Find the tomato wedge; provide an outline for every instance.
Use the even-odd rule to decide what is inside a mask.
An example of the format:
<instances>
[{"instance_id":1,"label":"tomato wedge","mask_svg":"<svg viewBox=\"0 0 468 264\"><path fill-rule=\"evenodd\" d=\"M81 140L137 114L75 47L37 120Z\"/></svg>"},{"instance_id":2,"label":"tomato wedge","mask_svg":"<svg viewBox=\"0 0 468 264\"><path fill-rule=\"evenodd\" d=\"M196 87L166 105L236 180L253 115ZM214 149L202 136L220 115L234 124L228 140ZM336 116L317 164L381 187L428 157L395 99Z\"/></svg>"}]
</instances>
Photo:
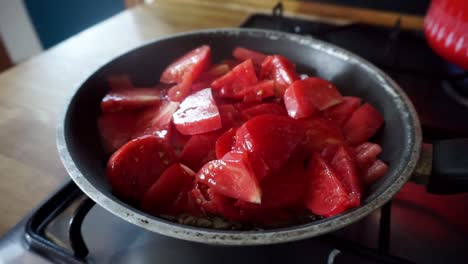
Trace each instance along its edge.
<instances>
[{"instance_id":1,"label":"tomato wedge","mask_svg":"<svg viewBox=\"0 0 468 264\"><path fill-rule=\"evenodd\" d=\"M171 102L165 101L159 106L149 108L142 112L138 117L136 121L136 128L133 137L134 138L145 135L154 135L159 137L168 141L170 134L171 122L173 114L176 110L180 103L175 102Z\"/></svg>"},{"instance_id":2,"label":"tomato wedge","mask_svg":"<svg viewBox=\"0 0 468 264\"><path fill-rule=\"evenodd\" d=\"M348 152L345 147L341 146L337 151L333 158L331 162L331 166L336 175L343 185L347 192L349 196L349 206L356 207L360 205L361 198L362 194L362 188L360 180L358 176L355 161L352 154Z\"/></svg>"},{"instance_id":3,"label":"tomato wedge","mask_svg":"<svg viewBox=\"0 0 468 264\"><path fill-rule=\"evenodd\" d=\"M314 214L326 217L334 216L342 212L348 208L348 195L344 187L331 168L318 154L314 154L309 162L309 165L307 169L307 176L309 181L306 188L305 203L307 208Z\"/></svg>"},{"instance_id":4,"label":"tomato wedge","mask_svg":"<svg viewBox=\"0 0 468 264\"><path fill-rule=\"evenodd\" d=\"M344 125L342 129L346 139L349 143L353 145L357 145L365 142L376 133L376 132L382 125L384 121L383 117L374 107L367 103L365 103L356 110L347 121Z\"/></svg>"},{"instance_id":5,"label":"tomato wedge","mask_svg":"<svg viewBox=\"0 0 468 264\"><path fill-rule=\"evenodd\" d=\"M119 197L128 201L135 202L140 201L145 193L160 176L163 171L171 164L175 162L175 158L173 152L163 140L155 136L148 135L131 140L115 152L109 160L107 166L106 174L113 191Z\"/></svg>"},{"instance_id":6,"label":"tomato wedge","mask_svg":"<svg viewBox=\"0 0 468 264\"><path fill-rule=\"evenodd\" d=\"M302 140L302 135L300 132L296 122L288 117L284 116L270 115L262 115L253 118L246 122L237 130L236 137L235 149L241 150L258 154L264 161L272 171L276 171L282 167Z\"/></svg>"},{"instance_id":7,"label":"tomato wedge","mask_svg":"<svg viewBox=\"0 0 468 264\"><path fill-rule=\"evenodd\" d=\"M215 144L219 136L219 133L213 132L208 133L193 135L188 141L185 145L181 153L180 157L180 161L185 165L186 165L193 170L198 171L206 163L212 160L216 159L215 148Z\"/></svg>"},{"instance_id":8,"label":"tomato wedge","mask_svg":"<svg viewBox=\"0 0 468 264\"><path fill-rule=\"evenodd\" d=\"M357 108L359 108L360 105L362 100L361 99L357 97L345 96L340 104L338 104L326 109L325 110L324 112L325 116L334 121L335 121L341 125L343 125Z\"/></svg>"},{"instance_id":9,"label":"tomato wedge","mask_svg":"<svg viewBox=\"0 0 468 264\"><path fill-rule=\"evenodd\" d=\"M355 148L356 161L358 166L361 170L366 170L377 160L377 156L381 153L382 149L379 144L372 143L370 142L366 142L359 145Z\"/></svg>"},{"instance_id":10,"label":"tomato wedge","mask_svg":"<svg viewBox=\"0 0 468 264\"><path fill-rule=\"evenodd\" d=\"M261 203L261 191L253 171L250 165L246 153L235 151L231 151L225 155L222 159L209 162L199 171L196 177L198 181L209 186L214 191L220 194L233 198L255 203Z\"/></svg>"},{"instance_id":11,"label":"tomato wedge","mask_svg":"<svg viewBox=\"0 0 468 264\"><path fill-rule=\"evenodd\" d=\"M183 211L186 201L180 201L187 198L187 193L191 188L194 182L195 173L184 165L178 164L173 164L164 171L157 181L154 182L142 199L141 207L144 211L154 215L165 214L163 213L177 214Z\"/></svg>"},{"instance_id":12,"label":"tomato wedge","mask_svg":"<svg viewBox=\"0 0 468 264\"><path fill-rule=\"evenodd\" d=\"M270 80L274 80L275 82L276 96L282 97L286 88L290 85L295 81L300 79L296 72L295 65L284 57L277 55L269 56L262 62L260 73L260 79L263 80L267 79Z\"/></svg>"},{"instance_id":13,"label":"tomato wedge","mask_svg":"<svg viewBox=\"0 0 468 264\"><path fill-rule=\"evenodd\" d=\"M161 102L161 90L152 88L133 88L131 89L121 89L109 92L102 100L101 104L101 108L103 112L112 112L125 111L132 110L149 106L156 105Z\"/></svg>"},{"instance_id":14,"label":"tomato wedge","mask_svg":"<svg viewBox=\"0 0 468 264\"><path fill-rule=\"evenodd\" d=\"M334 85L327 81L316 77L313 77L302 80L295 81L290 87L289 85L284 94L284 102L289 115L293 118L297 119L307 117L312 115L319 110L323 110L342 102L342 97Z\"/></svg>"},{"instance_id":15,"label":"tomato wedge","mask_svg":"<svg viewBox=\"0 0 468 264\"><path fill-rule=\"evenodd\" d=\"M160 79L161 83L181 83L188 76L190 76L191 80L196 80L204 70L206 70L210 64L211 58L211 50L208 45L204 45L190 51L170 64L163 72Z\"/></svg>"},{"instance_id":16,"label":"tomato wedge","mask_svg":"<svg viewBox=\"0 0 468 264\"><path fill-rule=\"evenodd\" d=\"M108 153L112 153L127 142L132 139L135 132L136 126L136 120L141 112L126 112L124 113L105 113L101 115L98 119L98 126L99 132L104 149Z\"/></svg>"},{"instance_id":17,"label":"tomato wedge","mask_svg":"<svg viewBox=\"0 0 468 264\"><path fill-rule=\"evenodd\" d=\"M261 65L261 64L267 56L265 54L255 51L241 47L236 47L233 51L232 56L233 54L233 57L240 61L244 61L250 59L251 59L253 63L257 65Z\"/></svg>"},{"instance_id":18,"label":"tomato wedge","mask_svg":"<svg viewBox=\"0 0 468 264\"><path fill-rule=\"evenodd\" d=\"M228 130L219 137L216 141L215 148L216 156L219 160L220 159L226 154L230 151L231 151L234 145L236 140L235 137L237 129L238 128L231 128Z\"/></svg>"},{"instance_id":19,"label":"tomato wedge","mask_svg":"<svg viewBox=\"0 0 468 264\"><path fill-rule=\"evenodd\" d=\"M269 114L272 115L286 116L287 114L284 108L278 104L274 103L262 103L264 104L259 104L246 109L241 112L242 118L245 120L249 120L252 118L256 116Z\"/></svg>"},{"instance_id":20,"label":"tomato wedge","mask_svg":"<svg viewBox=\"0 0 468 264\"><path fill-rule=\"evenodd\" d=\"M324 148L329 147L332 145L342 145L345 141L343 135L339 126L335 123L331 121L324 118L316 117L318 118L306 118L298 120L298 122L304 134L303 135L302 144L310 153L315 152L321 152Z\"/></svg>"},{"instance_id":21,"label":"tomato wedge","mask_svg":"<svg viewBox=\"0 0 468 264\"><path fill-rule=\"evenodd\" d=\"M386 174L388 170L388 166L383 162L380 160L375 160L365 172L363 176L363 181L366 186L370 185L382 177Z\"/></svg>"},{"instance_id":22,"label":"tomato wedge","mask_svg":"<svg viewBox=\"0 0 468 264\"><path fill-rule=\"evenodd\" d=\"M216 90L220 90L219 95L223 97L238 99L243 99L245 92L245 88L255 84L259 81L258 80L253 65L252 60L246 60L232 69L231 71L219 78L212 82L211 87Z\"/></svg>"},{"instance_id":23,"label":"tomato wedge","mask_svg":"<svg viewBox=\"0 0 468 264\"><path fill-rule=\"evenodd\" d=\"M189 96L181 103L179 108L173 115L173 122L177 130L184 135L190 135L199 134L212 131L221 128L221 118L217 107L212 95L210 87L194 93Z\"/></svg>"},{"instance_id":24,"label":"tomato wedge","mask_svg":"<svg viewBox=\"0 0 468 264\"><path fill-rule=\"evenodd\" d=\"M261 81L258 83L253 85L246 88L243 95L243 99L246 103L251 101L256 102L260 102L265 98L271 97L275 95L275 82L272 80L263 80L265 81Z\"/></svg>"}]
</instances>

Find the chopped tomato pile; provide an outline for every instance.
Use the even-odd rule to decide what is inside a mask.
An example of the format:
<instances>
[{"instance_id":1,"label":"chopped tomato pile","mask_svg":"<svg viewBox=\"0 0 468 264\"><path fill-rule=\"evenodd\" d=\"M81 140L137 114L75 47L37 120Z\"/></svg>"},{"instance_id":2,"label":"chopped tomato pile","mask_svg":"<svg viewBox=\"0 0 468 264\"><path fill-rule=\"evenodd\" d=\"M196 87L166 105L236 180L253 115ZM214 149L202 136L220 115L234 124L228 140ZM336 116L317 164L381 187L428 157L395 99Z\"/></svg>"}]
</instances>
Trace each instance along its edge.
<instances>
[{"instance_id":1,"label":"chopped tomato pile","mask_svg":"<svg viewBox=\"0 0 468 264\"><path fill-rule=\"evenodd\" d=\"M107 177L115 195L153 215L173 215L187 214L196 217L220 216L228 220L248 223L267 224L271 222L287 222L304 213L322 217L330 217L360 205L367 188L385 174L388 168L378 157L382 149L378 144L369 142L385 120L376 108L357 97L342 96L335 84L318 77L300 78L293 63L281 55L268 55L241 47L233 49L233 57L213 65L211 59L211 47L204 45L189 52L171 63L162 73L159 84L154 87L134 87L128 76L114 76L109 79L110 90L101 103L102 113L98 121L103 147L112 155L107 164Z\"/></svg>"}]
</instances>

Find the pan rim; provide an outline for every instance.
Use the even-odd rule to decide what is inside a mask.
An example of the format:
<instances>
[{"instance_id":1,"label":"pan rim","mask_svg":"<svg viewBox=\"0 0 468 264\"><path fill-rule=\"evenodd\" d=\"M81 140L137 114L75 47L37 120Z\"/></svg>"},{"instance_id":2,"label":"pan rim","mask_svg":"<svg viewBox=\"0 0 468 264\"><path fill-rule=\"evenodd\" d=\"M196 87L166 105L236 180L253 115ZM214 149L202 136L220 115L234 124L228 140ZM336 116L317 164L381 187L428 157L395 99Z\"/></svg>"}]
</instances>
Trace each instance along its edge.
<instances>
[{"instance_id":1,"label":"pan rim","mask_svg":"<svg viewBox=\"0 0 468 264\"><path fill-rule=\"evenodd\" d=\"M405 111L410 122L405 124L412 133L407 134L410 145L409 159L399 175L390 186L367 204L333 217L306 224L276 229L256 231L237 231L206 229L193 227L179 224L149 215L103 194L100 190L88 181L75 164L67 147L67 142L65 136L65 124L67 119L68 107L79 89L96 71L91 74L74 90L61 114L57 128L57 147L61 161L71 178L86 195L108 211L121 218L131 223L153 232L180 239L189 241L223 245L265 245L300 240L320 235L340 229L361 219L382 206L394 196L409 179L418 161L422 142L422 134L418 116L413 105L405 93L388 75L366 60L348 51L336 46L308 36L301 36L293 34L261 29L217 28L215 29L202 30L180 33L149 41L101 65L98 70L119 58L135 50L157 42L190 35L229 34L240 35L244 34L249 36L273 39L283 38L330 54L353 63L358 63L365 71L374 74L387 92L393 93L393 97L398 99Z\"/></svg>"}]
</instances>

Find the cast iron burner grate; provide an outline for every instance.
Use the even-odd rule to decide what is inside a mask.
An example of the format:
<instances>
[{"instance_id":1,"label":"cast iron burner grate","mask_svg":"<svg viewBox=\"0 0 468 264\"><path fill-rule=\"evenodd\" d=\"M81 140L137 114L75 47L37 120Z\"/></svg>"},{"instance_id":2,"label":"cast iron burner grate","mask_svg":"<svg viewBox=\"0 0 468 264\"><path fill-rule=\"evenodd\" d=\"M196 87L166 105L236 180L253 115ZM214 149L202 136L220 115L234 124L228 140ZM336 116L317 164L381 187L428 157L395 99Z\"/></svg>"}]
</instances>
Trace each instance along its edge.
<instances>
[{"instance_id":1,"label":"cast iron burner grate","mask_svg":"<svg viewBox=\"0 0 468 264\"><path fill-rule=\"evenodd\" d=\"M26 225L26 240L32 250L55 262L62 263L83 263L94 262L87 257L89 253L88 249L81 233L81 227L86 215L95 204L92 200L87 197L71 180L70 182L60 189L41 205L32 215ZM339 255L346 254L354 260L359 259L360 263L389 263L393 264L408 263L414 263L396 256L389 255L391 207L390 202L380 209L381 213L379 232L378 248L375 249L366 247L344 239L335 235L324 235L316 238L308 239L327 246L330 250L328 256L327 263L332 264ZM47 226L74 203L78 204L70 218L68 229L68 236L71 249L52 241L45 235ZM309 256L299 256L314 259L313 255ZM207 245L205 247L217 247ZM274 245L270 247L278 247L278 245ZM292 242L297 244L302 242Z\"/></svg>"}]
</instances>

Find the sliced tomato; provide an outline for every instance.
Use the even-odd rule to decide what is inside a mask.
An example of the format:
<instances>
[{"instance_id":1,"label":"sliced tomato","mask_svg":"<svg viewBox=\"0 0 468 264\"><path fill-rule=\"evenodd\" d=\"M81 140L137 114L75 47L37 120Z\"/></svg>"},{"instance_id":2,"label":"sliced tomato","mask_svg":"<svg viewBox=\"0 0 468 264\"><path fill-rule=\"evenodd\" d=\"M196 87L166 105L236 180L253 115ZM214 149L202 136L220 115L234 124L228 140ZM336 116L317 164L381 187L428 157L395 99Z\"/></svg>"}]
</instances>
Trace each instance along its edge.
<instances>
[{"instance_id":1,"label":"sliced tomato","mask_svg":"<svg viewBox=\"0 0 468 264\"><path fill-rule=\"evenodd\" d=\"M216 141L215 148L216 156L219 160L220 159L226 154L230 151L231 151L235 143L235 137L237 129L238 128L232 127L221 135Z\"/></svg>"},{"instance_id":2,"label":"sliced tomato","mask_svg":"<svg viewBox=\"0 0 468 264\"><path fill-rule=\"evenodd\" d=\"M172 101L176 102L180 102L184 100L190 93L192 84L192 78L189 74L187 77L183 79L180 83L173 85L168 91L168 98Z\"/></svg>"},{"instance_id":3,"label":"sliced tomato","mask_svg":"<svg viewBox=\"0 0 468 264\"><path fill-rule=\"evenodd\" d=\"M263 181L271 172L271 170L267 164L264 160L260 155L259 153L252 152L248 152L247 154L250 164L255 175L258 181ZM235 146L235 141L234 144Z\"/></svg>"},{"instance_id":4,"label":"sliced tomato","mask_svg":"<svg viewBox=\"0 0 468 264\"><path fill-rule=\"evenodd\" d=\"M276 96L282 97L286 88L290 85L295 81L300 79L296 72L295 65L291 62L285 58L279 55L274 55L272 56L268 56L262 63L260 73L260 79L263 80L267 79L270 80L274 80L275 82Z\"/></svg>"},{"instance_id":5,"label":"sliced tomato","mask_svg":"<svg viewBox=\"0 0 468 264\"><path fill-rule=\"evenodd\" d=\"M368 186L375 182L386 174L388 170L388 166L383 162L380 160L375 160L365 172L363 176L363 181L366 186Z\"/></svg>"},{"instance_id":6,"label":"sliced tomato","mask_svg":"<svg viewBox=\"0 0 468 264\"><path fill-rule=\"evenodd\" d=\"M334 121L335 121L341 125L345 124L344 123L360 105L362 100L361 99L357 97L345 96L340 104L335 105L329 108L325 109L325 113L324 111L325 116Z\"/></svg>"},{"instance_id":7,"label":"sliced tomato","mask_svg":"<svg viewBox=\"0 0 468 264\"><path fill-rule=\"evenodd\" d=\"M159 104L161 100L161 90L156 89L152 88L139 88L111 90L102 100L101 103L101 108L104 113L109 112L127 111L142 108Z\"/></svg>"},{"instance_id":8,"label":"sliced tomato","mask_svg":"<svg viewBox=\"0 0 468 264\"><path fill-rule=\"evenodd\" d=\"M290 159L286 165L279 171L273 174L261 182L260 186L262 191L262 204L254 204L243 201L238 201L235 205L245 209L268 208L288 208L300 206L304 194L306 183L306 175L304 165L304 161L299 156L295 155L290 158Z\"/></svg>"},{"instance_id":9,"label":"sliced tomato","mask_svg":"<svg viewBox=\"0 0 468 264\"><path fill-rule=\"evenodd\" d=\"M175 162L175 157L172 151L163 140L155 136L148 135L131 140L115 152L109 160L107 166L106 174L113 191L117 196L125 200L133 202L139 202L147 191L160 176L166 168Z\"/></svg>"},{"instance_id":10,"label":"sliced tomato","mask_svg":"<svg viewBox=\"0 0 468 264\"><path fill-rule=\"evenodd\" d=\"M361 198L362 194L362 185L359 177L358 177L356 165L355 160L353 156L345 147L341 146L337 151L334 156L330 164L332 168L336 175L343 185L347 192L349 196L349 207L356 207L360 205Z\"/></svg>"},{"instance_id":11,"label":"sliced tomato","mask_svg":"<svg viewBox=\"0 0 468 264\"><path fill-rule=\"evenodd\" d=\"M261 65L264 60L267 56L265 54L255 51L241 47L236 47L233 51L232 56L233 54L233 57L240 61L244 61L250 59L252 60L254 64L259 65Z\"/></svg>"},{"instance_id":12,"label":"sliced tomato","mask_svg":"<svg viewBox=\"0 0 468 264\"><path fill-rule=\"evenodd\" d=\"M310 153L315 152L321 152L326 147L333 145L342 145L344 142L344 138L341 131L340 127L334 122L323 118L318 117L316 118L307 118L299 120L299 124L304 134L302 144Z\"/></svg>"},{"instance_id":13,"label":"sliced tomato","mask_svg":"<svg viewBox=\"0 0 468 264\"><path fill-rule=\"evenodd\" d=\"M356 110L353 113L349 119L347 120L342 129L346 139L349 143L353 145L357 145L366 142L369 138L373 136L382 125L384 121L383 117L374 107L367 103L365 103Z\"/></svg>"},{"instance_id":14,"label":"sliced tomato","mask_svg":"<svg viewBox=\"0 0 468 264\"><path fill-rule=\"evenodd\" d=\"M241 125L242 124L242 120L241 115L238 109L232 104L223 104L218 107L220 113L222 125L223 130L226 130L232 127L236 127Z\"/></svg>"},{"instance_id":15,"label":"sliced tomato","mask_svg":"<svg viewBox=\"0 0 468 264\"><path fill-rule=\"evenodd\" d=\"M230 69L229 65L225 64L216 64L218 65L213 65L210 69L205 72L202 73L196 82L193 83L190 90L194 92L194 91L198 91L206 88L210 88L211 84L214 80L227 73Z\"/></svg>"},{"instance_id":16,"label":"sliced tomato","mask_svg":"<svg viewBox=\"0 0 468 264\"><path fill-rule=\"evenodd\" d=\"M273 115L286 116L287 114L284 108L278 104L274 103L262 103L264 104L259 104L246 109L241 112L242 118L245 120L249 120L254 117L256 116L268 114Z\"/></svg>"},{"instance_id":17,"label":"sliced tomato","mask_svg":"<svg viewBox=\"0 0 468 264\"><path fill-rule=\"evenodd\" d=\"M201 183L196 183L193 189L189 192L188 197L188 204L187 209L191 215L198 216L203 215L208 213L215 214L217 213L217 209L214 206L211 200L210 195L211 189L210 191L209 187Z\"/></svg>"},{"instance_id":18,"label":"sliced tomato","mask_svg":"<svg viewBox=\"0 0 468 264\"><path fill-rule=\"evenodd\" d=\"M135 132L136 126L136 120L140 114L140 112L136 111L135 112L115 113L103 113L98 119L98 126L101 139L104 149L107 153L111 153L115 151L127 142L132 139Z\"/></svg>"},{"instance_id":19,"label":"sliced tomato","mask_svg":"<svg viewBox=\"0 0 468 264\"><path fill-rule=\"evenodd\" d=\"M343 185L331 168L329 164L321 158L318 154L314 154L309 162L307 170L308 183L306 187L305 203L307 208L314 214L321 216L328 217L336 215L344 211L348 208L348 195Z\"/></svg>"},{"instance_id":20,"label":"sliced tomato","mask_svg":"<svg viewBox=\"0 0 468 264\"><path fill-rule=\"evenodd\" d=\"M246 102L255 101L253 102L258 102L262 101L262 99L274 96L275 94L275 82L272 80L265 80L253 85L246 88L245 87L245 92L243 96L243 100Z\"/></svg>"},{"instance_id":21,"label":"sliced tomato","mask_svg":"<svg viewBox=\"0 0 468 264\"><path fill-rule=\"evenodd\" d=\"M163 72L160 79L161 83L181 83L189 76L192 81L195 81L200 75L203 71L207 69L210 64L211 60L211 50L208 45L204 45L190 51L170 64Z\"/></svg>"},{"instance_id":22,"label":"sliced tomato","mask_svg":"<svg viewBox=\"0 0 468 264\"><path fill-rule=\"evenodd\" d=\"M221 118L218 109L211 93L211 89L208 88L194 93L189 96L181 103L179 108L173 115L173 121L177 130L184 135L191 135L209 132L221 128Z\"/></svg>"},{"instance_id":23,"label":"sliced tomato","mask_svg":"<svg viewBox=\"0 0 468 264\"><path fill-rule=\"evenodd\" d=\"M178 107L180 103L164 101L160 106L157 106L148 108L141 113L136 120L136 128L133 137L134 138L144 135L154 135L166 140L166 142L169 142L170 133L172 116Z\"/></svg>"},{"instance_id":24,"label":"sliced tomato","mask_svg":"<svg viewBox=\"0 0 468 264\"><path fill-rule=\"evenodd\" d=\"M220 194L233 198L255 203L261 203L261 191L259 185L250 165L246 153L235 151L231 151L225 155L222 159L209 162L198 172L197 177L198 181L209 186L214 191Z\"/></svg>"},{"instance_id":25,"label":"sliced tomato","mask_svg":"<svg viewBox=\"0 0 468 264\"><path fill-rule=\"evenodd\" d=\"M297 119L310 116L318 110L323 110L342 102L342 97L334 85L327 81L316 77L311 77L306 79L295 81L292 85L288 87L284 94L284 99L286 108L290 116Z\"/></svg>"},{"instance_id":26,"label":"sliced tomato","mask_svg":"<svg viewBox=\"0 0 468 264\"><path fill-rule=\"evenodd\" d=\"M144 211L157 216L157 215L166 213L175 214L181 213L184 210L185 202L180 200L186 199L187 191L187 186L193 185L195 173L188 168L180 164L174 164L167 168L161 175L158 180L155 181L143 197L141 204L141 207Z\"/></svg>"},{"instance_id":27,"label":"sliced tomato","mask_svg":"<svg viewBox=\"0 0 468 264\"><path fill-rule=\"evenodd\" d=\"M252 62L252 60L246 60L232 69L231 71L212 82L211 87L216 90L219 90L219 96L224 97L238 99L243 99L245 92L245 88L253 85L257 83L258 81Z\"/></svg>"},{"instance_id":28,"label":"sliced tomato","mask_svg":"<svg viewBox=\"0 0 468 264\"><path fill-rule=\"evenodd\" d=\"M170 137L170 143L175 153L179 156L184 148L184 147L191 137L191 136L181 134L176 128L175 130L174 124L171 124L169 139Z\"/></svg>"},{"instance_id":29,"label":"sliced tomato","mask_svg":"<svg viewBox=\"0 0 468 264\"><path fill-rule=\"evenodd\" d=\"M288 117L284 116L270 115L262 115L253 118L246 122L237 130L236 137L235 149L242 150L253 153L257 153L265 162L272 171L277 171L284 165L290 156L302 140L302 135L296 122Z\"/></svg>"},{"instance_id":30,"label":"sliced tomato","mask_svg":"<svg viewBox=\"0 0 468 264\"><path fill-rule=\"evenodd\" d=\"M377 160L377 156L381 153L382 149L378 144L373 143L369 142L366 142L359 145L355 148L355 152L356 160L358 167L362 170L366 170Z\"/></svg>"},{"instance_id":31,"label":"sliced tomato","mask_svg":"<svg viewBox=\"0 0 468 264\"><path fill-rule=\"evenodd\" d=\"M236 201L235 199L228 197L227 197L216 192L210 192L209 194L212 205L216 212L214 213L222 216L226 219L234 221L241 221L242 219L241 213L239 209L233 205Z\"/></svg>"},{"instance_id":32,"label":"sliced tomato","mask_svg":"<svg viewBox=\"0 0 468 264\"><path fill-rule=\"evenodd\" d=\"M216 132L208 132L210 133L199 134L191 136L191 137L185 145L181 153L180 158L181 163L182 163L190 168L195 171L197 171L206 163L212 160L216 159L215 148L215 144L220 134Z\"/></svg>"}]
</instances>

